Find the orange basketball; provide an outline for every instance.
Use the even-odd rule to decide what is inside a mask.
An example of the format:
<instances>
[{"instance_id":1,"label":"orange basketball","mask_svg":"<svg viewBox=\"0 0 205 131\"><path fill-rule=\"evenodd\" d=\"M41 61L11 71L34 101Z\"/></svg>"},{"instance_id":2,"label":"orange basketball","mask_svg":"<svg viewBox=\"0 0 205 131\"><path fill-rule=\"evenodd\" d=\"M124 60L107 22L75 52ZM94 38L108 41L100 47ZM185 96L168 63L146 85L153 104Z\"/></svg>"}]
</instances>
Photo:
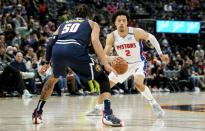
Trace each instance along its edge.
<instances>
[{"instance_id":1,"label":"orange basketball","mask_svg":"<svg viewBox=\"0 0 205 131\"><path fill-rule=\"evenodd\" d=\"M111 65L117 72L119 74L123 74L127 71L128 67L128 64L126 60L125 60L121 57L116 57L113 61L112 59Z\"/></svg>"}]
</instances>

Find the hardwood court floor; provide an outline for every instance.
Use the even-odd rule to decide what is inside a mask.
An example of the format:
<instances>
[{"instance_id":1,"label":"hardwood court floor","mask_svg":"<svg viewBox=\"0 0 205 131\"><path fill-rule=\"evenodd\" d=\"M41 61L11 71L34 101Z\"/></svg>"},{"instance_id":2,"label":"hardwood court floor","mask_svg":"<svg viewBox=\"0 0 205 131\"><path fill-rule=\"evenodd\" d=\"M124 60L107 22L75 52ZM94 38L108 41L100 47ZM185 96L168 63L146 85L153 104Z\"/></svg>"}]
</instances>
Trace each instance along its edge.
<instances>
[{"instance_id":1,"label":"hardwood court floor","mask_svg":"<svg viewBox=\"0 0 205 131\"><path fill-rule=\"evenodd\" d=\"M38 101L39 97L35 97L31 99L11 98L0 98L0 131L19 131L30 130L51 131L55 130L60 131L101 131L205 131L205 92L201 92L197 94L185 92L186 93L167 93L169 94L159 93L153 94L156 99L161 105L166 105L162 108L170 108L169 110L165 110L166 114L164 118L160 120L156 118L150 107L148 103L140 94L134 95L116 95L112 97L112 107L115 115L122 119L125 123L125 127L107 127L102 125L100 116L88 117L85 116L85 112L92 108L96 104L97 96L88 96L72 97L68 96L56 97L51 97L45 105L44 110L44 116L43 114L44 123L37 125L33 125L31 119L31 115ZM175 106L165 106L167 105L177 105Z\"/></svg>"}]
</instances>

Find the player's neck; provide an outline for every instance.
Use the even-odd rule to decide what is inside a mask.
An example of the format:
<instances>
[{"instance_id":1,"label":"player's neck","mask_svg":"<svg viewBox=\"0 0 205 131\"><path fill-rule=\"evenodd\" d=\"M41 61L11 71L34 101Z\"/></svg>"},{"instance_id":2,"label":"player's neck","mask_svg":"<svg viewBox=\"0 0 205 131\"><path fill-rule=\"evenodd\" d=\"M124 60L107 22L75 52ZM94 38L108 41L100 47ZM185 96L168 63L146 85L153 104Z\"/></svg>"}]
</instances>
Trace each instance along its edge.
<instances>
[{"instance_id":1,"label":"player's neck","mask_svg":"<svg viewBox=\"0 0 205 131\"><path fill-rule=\"evenodd\" d=\"M122 37L124 37L122 38L126 37L129 31L128 27L127 27L124 32L120 32L118 29L118 34Z\"/></svg>"}]
</instances>

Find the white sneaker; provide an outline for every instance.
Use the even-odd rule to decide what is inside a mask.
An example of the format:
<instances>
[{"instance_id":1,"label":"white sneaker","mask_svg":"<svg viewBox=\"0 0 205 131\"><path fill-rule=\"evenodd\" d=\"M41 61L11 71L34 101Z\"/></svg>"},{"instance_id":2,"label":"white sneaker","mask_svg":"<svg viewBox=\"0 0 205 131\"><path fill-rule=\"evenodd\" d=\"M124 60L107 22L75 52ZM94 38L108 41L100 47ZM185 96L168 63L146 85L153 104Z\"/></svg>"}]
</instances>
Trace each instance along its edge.
<instances>
[{"instance_id":1,"label":"white sneaker","mask_svg":"<svg viewBox=\"0 0 205 131\"><path fill-rule=\"evenodd\" d=\"M164 90L161 88L158 89L159 92L163 92Z\"/></svg>"},{"instance_id":2,"label":"white sneaker","mask_svg":"<svg viewBox=\"0 0 205 131\"><path fill-rule=\"evenodd\" d=\"M23 75L23 79L27 79L32 78L35 76L35 73L31 72L23 72L22 77Z\"/></svg>"},{"instance_id":3,"label":"white sneaker","mask_svg":"<svg viewBox=\"0 0 205 131\"><path fill-rule=\"evenodd\" d=\"M86 116L102 116L102 111L98 109L95 107L93 109L87 112L86 111Z\"/></svg>"},{"instance_id":4,"label":"white sneaker","mask_svg":"<svg viewBox=\"0 0 205 131\"><path fill-rule=\"evenodd\" d=\"M152 88L151 91L153 92L157 92L160 91L156 88Z\"/></svg>"},{"instance_id":5,"label":"white sneaker","mask_svg":"<svg viewBox=\"0 0 205 131\"><path fill-rule=\"evenodd\" d=\"M24 98L32 98L33 95L29 93L29 91L28 90L24 90L24 92L22 96Z\"/></svg>"},{"instance_id":6,"label":"white sneaker","mask_svg":"<svg viewBox=\"0 0 205 131\"><path fill-rule=\"evenodd\" d=\"M162 118L165 114L165 113L158 103L156 103L152 105L152 108L155 113L157 117L158 118Z\"/></svg>"},{"instance_id":7,"label":"white sneaker","mask_svg":"<svg viewBox=\"0 0 205 131\"><path fill-rule=\"evenodd\" d=\"M120 89L119 88L119 93L122 94L124 94L124 90Z\"/></svg>"},{"instance_id":8,"label":"white sneaker","mask_svg":"<svg viewBox=\"0 0 205 131\"><path fill-rule=\"evenodd\" d=\"M194 87L194 91L198 93L200 92L200 88L198 87Z\"/></svg>"},{"instance_id":9,"label":"white sneaker","mask_svg":"<svg viewBox=\"0 0 205 131\"><path fill-rule=\"evenodd\" d=\"M165 93L166 92L170 92L171 91L167 88L164 88Z\"/></svg>"}]
</instances>

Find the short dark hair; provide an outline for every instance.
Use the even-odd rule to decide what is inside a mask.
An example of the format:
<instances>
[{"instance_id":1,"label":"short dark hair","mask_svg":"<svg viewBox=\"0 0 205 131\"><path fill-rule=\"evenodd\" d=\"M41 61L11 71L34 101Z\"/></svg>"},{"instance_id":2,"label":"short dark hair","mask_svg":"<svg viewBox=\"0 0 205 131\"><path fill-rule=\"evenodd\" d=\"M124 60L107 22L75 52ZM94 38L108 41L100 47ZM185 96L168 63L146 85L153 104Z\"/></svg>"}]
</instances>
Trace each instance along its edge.
<instances>
[{"instance_id":1,"label":"short dark hair","mask_svg":"<svg viewBox=\"0 0 205 131\"><path fill-rule=\"evenodd\" d=\"M77 6L74 13L75 17L86 18L87 17L91 18L92 14L91 10L87 5L83 4L82 4L78 6Z\"/></svg>"},{"instance_id":2,"label":"short dark hair","mask_svg":"<svg viewBox=\"0 0 205 131\"><path fill-rule=\"evenodd\" d=\"M117 16L124 15L126 16L128 22L130 18L130 17L127 11L122 9L117 10L115 13L114 12L111 18L113 24L114 24L117 17Z\"/></svg>"}]
</instances>

